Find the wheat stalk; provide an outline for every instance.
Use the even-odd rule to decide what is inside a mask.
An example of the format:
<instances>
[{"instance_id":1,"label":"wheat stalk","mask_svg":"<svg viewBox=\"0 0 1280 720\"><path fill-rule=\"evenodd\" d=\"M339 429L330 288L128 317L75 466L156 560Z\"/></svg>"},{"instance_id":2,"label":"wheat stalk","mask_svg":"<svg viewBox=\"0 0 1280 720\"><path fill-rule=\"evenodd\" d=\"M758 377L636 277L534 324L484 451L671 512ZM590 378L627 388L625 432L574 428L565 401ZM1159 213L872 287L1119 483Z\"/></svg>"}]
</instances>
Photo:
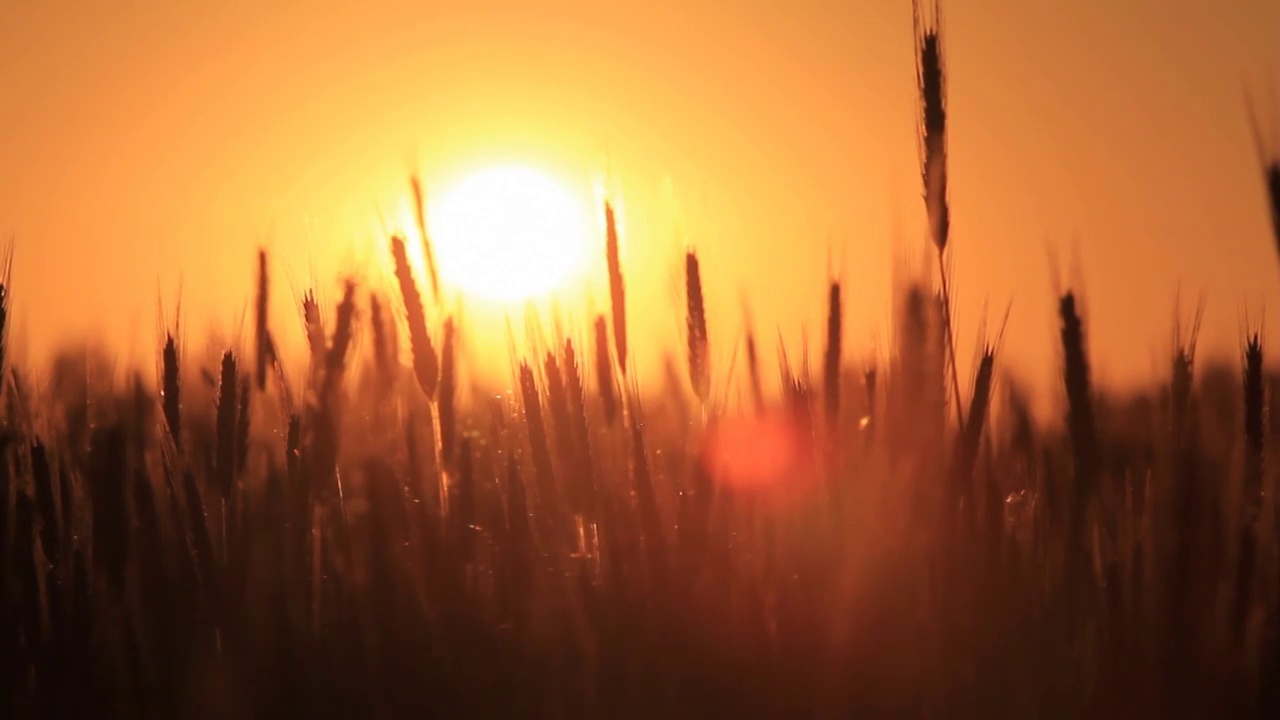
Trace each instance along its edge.
<instances>
[{"instance_id":1,"label":"wheat stalk","mask_svg":"<svg viewBox=\"0 0 1280 720\"><path fill-rule=\"evenodd\" d=\"M266 250L259 249L258 258L258 290L256 306L255 340L256 352L256 370L255 375L257 387L260 393L265 390L268 360L273 353L269 336L267 313L268 313L268 302L269 282Z\"/></svg>"},{"instance_id":2,"label":"wheat stalk","mask_svg":"<svg viewBox=\"0 0 1280 720\"><path fill-rule=\"evenodd\" d=\"M612 204L606 201L605 206L606 230L606 257L608 269L614 338L618 364L621 374L625 379L627 368L627 334L624 285L620 263L619 246L615 214Z\"/></svg>"},{"instance_id":3,"label":"wheat stalk","mask_svg":"<svg viewBox=\"0 0 1280 720\"><path fill-rule=\"evenodd\" d=\"M757 413L762 412L764 408L764 401L761 381L757 348L754 332L748 327L745 341L750 387L754 406Z\"/></svg>"},{"instance_id":4,"label":"wheat stalk","mask_svg":"<svg viewBox=\"0 0 1280 720\"><path fill-rule=\"evenodd\" d=\"M236 359L232 351L228 350L222 356L218 398L216 408L216 445L215 468L216 486L222 500L227 501L231 494L234 477L238 399L237 386L237 366Z\"/></svg>"},{"instance_id":5,"label":"wheat stalk","mask_svg":"<svg viewBox=\"0 0 1280 720\"><path fill-rule=\"evenodd\" d=\"M309 290L304 293L302 307L304 326L311 354L313 368L318 371L322 367L327 351L327 341L319 307L314 290Z\"/></svg>"},{"instance_id":6,"label":"wheat stalk","mask_svg":"<svg viewBox=\"0 0 1280 720\"><path fill-rule=\"evenodd\" d=\"M396 275L406 313L414 362L414 373L419 385L429 399L434 399L439 381L439 365L436 353L427 330L424 308L410 269L403 239L394 235L391 240Z\"/></svg>"},{"instance_id":7,"label":"wheat stalk","mask_svg":"<svg viewBox=\"0 0 1280 720\"><path fill-rule=\"evenodd\" d=\"M182 435L180 393L179 360L175 340L173 334L169 333L166 338L162 353L162 388L163 412L168 430L176 449L182 450Z\"/></svg>"},{"instance_id":8,"label":"wheat stalk","mask_svg":"<svg viewBox=\"0 0 1280 720\"><path fill-rule=\"evenodd\" d=\"M917 122L918 153L931 239L936 247L942 294L942 310L951 372L952 390L960 432L963 436L966 422L960 389L952 319L952 296L945 254L948 246L950 221L947 166L948 148L946 127L947 115L947 100L944 46L942 42L940 8L938 0L913 0L913 15L915 46L917 94L920 116Z\"/></svg>"},{"instance_id":9,"label":"wheat stalk","mask_svg":"<svg viewBox=\"0 0 1280 720\"><path fill-rule=\"evenodd\" d=\"M840 396L840 373L842 346L842 320L841 287L839 282L832 282L829 289L826 342L824 357L824 394L826 417L829 431L834 435L838 423Z\"/></svg>"},{"instance_id":10,"label":"wheat stalk","mask_svg":"<svg viewBox=\"0 0 1280 720\"><path fill-rule=\"evenodd\" d=\"M1060 299L1061 340L1064 360L1063 375L1068 404L1067 426L1075 479L1068 517L1067 539L1072 580L1078 588L1080 583L1086 582L1085 573L1090 552L1086 533L1088 509L1098 498L1098 474L1099 464L1088 359L1086 355L1083 325L1077 310L1074 294L1068 292Z\"/></svg>"},{"instance_id":11,"label":"wheat stalk","mask_svg":"<svg viewBox=\"0 0 1280 720\"><path fill-rule=\"evenodd\" d=\"M450 317L445 320L443 331L439 393L437 405L442 462L446 468L452 467L457 439L456 394L456 349L454 318Z\"/></svg>"},{"instance_id":12,"label":"wheat stalk","mask_svg":"<svg viewBox=\"0 0 1280 720\"><path fill-rule=\"evenodd\" d=\"M613 372L613 366L610 354L606 322L603 315L598 315L594 324L595 366L598 391L600 396L606 423L612 427L618 416L618 400Z\"/></svg>"},{"instance_id":13,"label":"wheat stalk","mask_svg":"<svg viewBox=\"0 0 1280 720\"><path fill-rule=\"evenodd\" d=\"M1239 555L1237 559L1236 582L1234 590L1232 620L1233 641L1238 646L1244 637L1253 591L1258 551L1258 529L1262 506L1264 459L1264 420L1263 349L1260 334L1255 332L1246 343L1244 357L1243 397L1244 471L1241 492L1242 505Z\"/></svg>"},{"instance_id":14,"label":"wheat stalk","mask_svg":"<svg viewBox=\"0 0 1280 720\"><path fill-rule=\"evenodd\" d=\"M691 250L686 253L687 335L688 363L690 382L695 395L704 406L707 401L710 387L708 348L708 338L699 264L696 254Z\"/></svg>"},{"instance_id":15,"label":"wheat stalk","mask_svg":"<svg viewBox=\"0 0 1280 720\"><path fill-rule=\"evenodd\" d=\"M980 442L990 403L995 356L995 348L989 345L983 348L973 385L968 422L964 428L962 451L963 468L960 479L963 485L959 494L962 499L972 501L973 474Z\"/></svg>"}]
</instances>

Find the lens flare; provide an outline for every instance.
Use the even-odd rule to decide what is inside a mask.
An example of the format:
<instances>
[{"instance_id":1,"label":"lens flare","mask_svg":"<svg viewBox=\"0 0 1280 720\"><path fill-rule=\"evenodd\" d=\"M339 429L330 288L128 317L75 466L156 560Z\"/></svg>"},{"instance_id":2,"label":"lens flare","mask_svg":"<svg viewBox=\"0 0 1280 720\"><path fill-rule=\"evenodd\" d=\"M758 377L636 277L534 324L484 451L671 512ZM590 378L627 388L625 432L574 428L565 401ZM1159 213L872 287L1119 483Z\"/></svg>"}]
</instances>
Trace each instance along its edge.
<instances>
[{"instance_id":1,"label":"lens flare","mask_svg":"<svg viewBox=\"0 0 1280 720\"><path fill-rule=\"evenodd\" d=\"M755 417L724 418L708 429L703 446L702 461L709 475L720 485L741 490L764 490L786 486L795 486L796 482L809 476L806 460L808 444L799 426L790 415L779 411Z\"/></svg>"}]
</instances>

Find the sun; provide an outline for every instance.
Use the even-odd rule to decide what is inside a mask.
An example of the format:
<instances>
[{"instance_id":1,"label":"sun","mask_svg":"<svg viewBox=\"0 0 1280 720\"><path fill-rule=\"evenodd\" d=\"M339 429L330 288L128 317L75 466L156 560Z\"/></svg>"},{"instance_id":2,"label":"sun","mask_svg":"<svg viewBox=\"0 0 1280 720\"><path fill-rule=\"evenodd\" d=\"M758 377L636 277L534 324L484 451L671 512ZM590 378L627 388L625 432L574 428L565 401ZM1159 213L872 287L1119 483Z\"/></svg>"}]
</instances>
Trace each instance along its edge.
<instances>
[{"instance_id":1,"label":"sun","mask_svg":"<svg viewBox=\"0 0 1280 720\"><path fill-rule=\"evenodd\" d=\"M475 170L428 200L428 229L442 281L469 295L495 302L514 302L543 297L566 285L586 268L589 213L582 201L555 179L530 167L504 166Z\"/></svg>"}]
</instances>

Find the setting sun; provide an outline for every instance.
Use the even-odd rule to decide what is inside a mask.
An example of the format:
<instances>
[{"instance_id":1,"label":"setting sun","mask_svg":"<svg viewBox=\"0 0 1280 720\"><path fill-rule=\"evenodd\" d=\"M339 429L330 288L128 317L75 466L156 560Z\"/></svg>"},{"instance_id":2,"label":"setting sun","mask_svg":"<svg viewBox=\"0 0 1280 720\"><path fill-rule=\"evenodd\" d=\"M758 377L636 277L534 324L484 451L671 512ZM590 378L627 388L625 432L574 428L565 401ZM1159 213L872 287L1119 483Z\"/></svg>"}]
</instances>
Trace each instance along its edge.
<instances>
[{"instance_id":1,"label":"setting sun","mask_svg":"<svg viewBox=\"0 0 1280 720\"><path fill-rule=\"evenodd\" d=\"M495 167L469 174L429 201L428 225L443 280L470 295L491 301L512 302L544 295L564 285L586 266L589 215L585 206L565 186L545 174L526 167Z\"/></svg>"}]
</instances>

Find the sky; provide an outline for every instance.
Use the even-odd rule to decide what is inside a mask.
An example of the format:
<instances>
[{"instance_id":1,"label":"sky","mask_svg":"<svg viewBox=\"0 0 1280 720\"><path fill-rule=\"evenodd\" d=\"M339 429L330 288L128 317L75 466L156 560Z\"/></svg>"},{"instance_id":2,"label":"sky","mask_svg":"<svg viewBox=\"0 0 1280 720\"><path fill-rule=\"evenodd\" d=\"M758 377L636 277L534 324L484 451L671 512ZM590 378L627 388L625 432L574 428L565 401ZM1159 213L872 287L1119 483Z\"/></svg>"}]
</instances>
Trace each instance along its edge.
<instances>
[{"instance_id":1,"label":"sky","mask_svg":"<svg viewBox=\"0 0 1280 720\"><path fill-rule=\"evenodd\" d=\"M153 367L162 315L172 320L180 296L186 343L247 341L258 246L270 250L273 274L273 323L284 344L302 342L293 300L309 285L336 303L339 273L367 271L386 261L385 221L407 202L409 172L420 172L430 199L470 170L511 163L538 168L586 199L602 174L624 208L624 252L637 368L655 374L664 352L680 352L683 250L695 247L702 262L715 374L729 368L747 310L761 339L820 342L828 278L840 278L845 292L845 355L852 360L888 357L891 284L903 267L930 271L916 150L911 8L908 0L685 1L401 2L0 2L0 238L15 243L13 352L33 364L69 342L98 337L124 362ZM984 316L995 324L1010 306L1002 366L1050 395L1057 364L1054 288L1072 286L1084 296L1094 373L1103 387L1129 387L1166 373L1178 296L1185 316L1203 296L1202 357L1236 358L1249 318L1280 348L1280 274L1244 99L1247 91L1280 148L1280 4L1263 0L1129 0L1125 2L954 0L944 7L949 86L951 233L958 353L966 371ZM604 310L607 292L598 276L582 304ZM506 363L502 342L491 338L477 353Z\"/></svg>"}]
</instances>

